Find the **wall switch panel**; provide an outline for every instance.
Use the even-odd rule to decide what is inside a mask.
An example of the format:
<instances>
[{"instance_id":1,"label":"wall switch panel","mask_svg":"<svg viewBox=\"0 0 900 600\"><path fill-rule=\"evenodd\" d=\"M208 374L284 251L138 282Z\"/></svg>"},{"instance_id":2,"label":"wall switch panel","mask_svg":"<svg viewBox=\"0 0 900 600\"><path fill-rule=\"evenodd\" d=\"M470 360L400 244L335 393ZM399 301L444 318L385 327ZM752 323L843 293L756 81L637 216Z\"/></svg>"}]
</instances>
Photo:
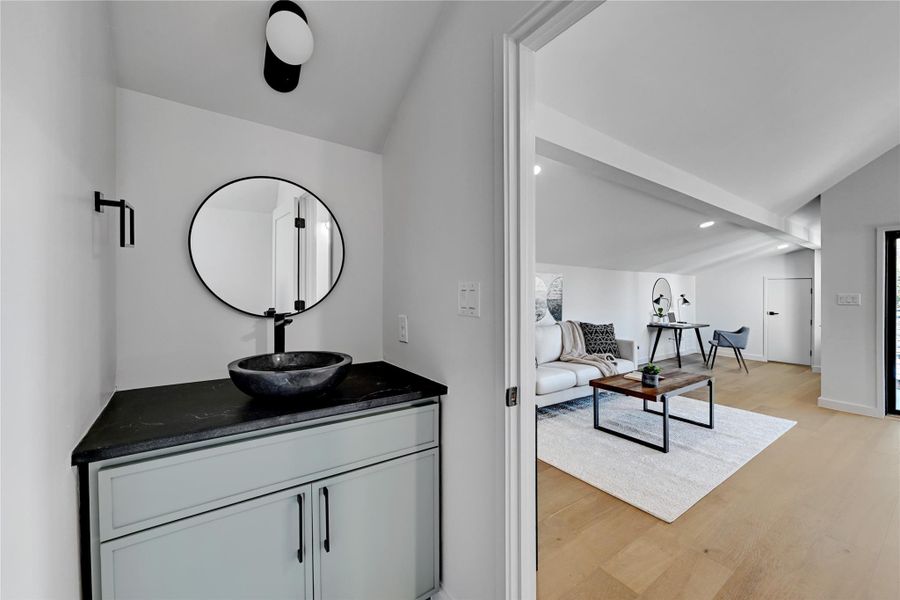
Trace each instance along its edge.
<instances>
[{"instance_id":1,"label":"wall switch panel","mask_svg":"<svg viewBox=\"0 0 900 600\"><path fill-rule=\"evenodd\" d=\"M398 322L399 326L398 337L399 342L404 343L408 343L408 320L406 315L402 314L398 316Z\"/></svg>"},{"instance_id":2,"label":"wall switch panel","mask_svg":"<svg viewBox=\"0 0 900 600\"><path fill-rule=\"evenodd\" d=\"M458 315L472 317L480 317L480 282L466 282L460 281L458 287Z\"/></svg>"},{"instance_id":3,"label":"wall switch panel","mask_svg":"<svg viewBox=\"0 0 900 600\"><path fill-rule=\"evenodd\" d=\"M857 293L839 293L836 297L836 301L838 305L845 306L861 306L861 294Z\"/></svg>"}]
</instances>

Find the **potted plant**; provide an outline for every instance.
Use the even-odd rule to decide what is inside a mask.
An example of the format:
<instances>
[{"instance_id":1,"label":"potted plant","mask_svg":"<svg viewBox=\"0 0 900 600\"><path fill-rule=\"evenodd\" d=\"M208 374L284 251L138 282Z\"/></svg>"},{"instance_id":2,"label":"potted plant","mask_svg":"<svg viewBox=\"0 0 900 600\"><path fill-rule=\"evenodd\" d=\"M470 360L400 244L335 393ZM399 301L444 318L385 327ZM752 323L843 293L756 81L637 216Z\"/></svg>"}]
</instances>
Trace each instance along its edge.
<instances>
[{"instance_id":1,"label":"potted plant","mask_svg":"<svg viewBox=\"0 0 900 600\"><path fill-rule=\"evenodd\" d=\"M651 363L650 363L642 368L642 384L647 387L657 387L659 382L659 377L661 370L659 367Z\"/></svg>"}]
</instances>

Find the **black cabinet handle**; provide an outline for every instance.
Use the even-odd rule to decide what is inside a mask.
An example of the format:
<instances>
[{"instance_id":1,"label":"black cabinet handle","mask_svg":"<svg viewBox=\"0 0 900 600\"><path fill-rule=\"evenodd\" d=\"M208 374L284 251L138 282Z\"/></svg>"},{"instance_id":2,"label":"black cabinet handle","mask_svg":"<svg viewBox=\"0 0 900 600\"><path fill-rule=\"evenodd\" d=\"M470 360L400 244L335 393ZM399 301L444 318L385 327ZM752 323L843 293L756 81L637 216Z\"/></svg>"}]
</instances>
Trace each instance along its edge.
<instances>
[{"instance_id":1,"label":"black cabinet handle","mask_svg":"<svg viewBox=\"0 0 900 600\"><path fill-rule=\"evenodd\" d=\"M325 538L323 544L325 552L330 552L330 512L329 493L327 487L323 487L322 490L325 502Z\"/></svg>"},{"instance_id":2,"label":"black cabinet handle","mask_svg":"<svg viewBox=\"0 0 900 600\"><path fill-rule=\"evenodd\" d=\"M777 315L779 314L778 312L768 311L768 315L771 316Z\"/></svg>"},{"instance_id":3,"label":"black cabinet handle","mask_svg":"<svg viewBox=\"0 0 900 600\"><path fill-rule=\"evenodd\" d=\"M297 496L299 507L299 546L297 552L298 562L302 564L303 562L304 534L304 512L303 508L304 504L304 494L300 494Z\"/></svg>"}]
</instances>

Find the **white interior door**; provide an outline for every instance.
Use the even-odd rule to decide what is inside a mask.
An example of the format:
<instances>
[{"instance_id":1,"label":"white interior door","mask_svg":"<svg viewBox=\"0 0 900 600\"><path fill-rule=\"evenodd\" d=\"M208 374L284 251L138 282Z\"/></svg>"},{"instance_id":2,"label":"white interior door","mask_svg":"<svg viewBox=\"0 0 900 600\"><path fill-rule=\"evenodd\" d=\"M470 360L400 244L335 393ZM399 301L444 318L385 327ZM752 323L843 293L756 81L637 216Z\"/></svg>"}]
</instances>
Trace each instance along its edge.
<instances>
[{"instance_id":1,"label":"white interior door","mask_svg":"<svg viewBox=\"0 0 900 600\"><path fill-rule=\"evenodd\" d=\"M812 301L812 279L769 279L767 283L767 304L765 317L767 332L767 359L771 361L807 365L811 365Z\"/></svg>"}]
</instances>

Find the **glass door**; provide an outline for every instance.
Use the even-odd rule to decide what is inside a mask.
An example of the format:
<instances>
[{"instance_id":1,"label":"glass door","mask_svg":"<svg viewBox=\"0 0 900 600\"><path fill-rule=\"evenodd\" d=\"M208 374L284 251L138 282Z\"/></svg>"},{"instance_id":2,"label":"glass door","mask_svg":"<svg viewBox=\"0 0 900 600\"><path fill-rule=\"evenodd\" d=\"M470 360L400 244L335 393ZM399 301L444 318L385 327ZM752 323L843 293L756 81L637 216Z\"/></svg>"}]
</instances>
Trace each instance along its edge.
<instances>
[{"instance_id":1,"label":"glass door","mask_svg":"<svg viewBox=\"0 0 900 600\"><path fill-rule=\"evenodd\" d=\"M900 414L900 367L900 242L900 231L888 231L886 235L886 277L885 288L886 292L885 301L885 365L886 389L885 398L886 412L890 414Z\"/></svg>"}]
</instances>

